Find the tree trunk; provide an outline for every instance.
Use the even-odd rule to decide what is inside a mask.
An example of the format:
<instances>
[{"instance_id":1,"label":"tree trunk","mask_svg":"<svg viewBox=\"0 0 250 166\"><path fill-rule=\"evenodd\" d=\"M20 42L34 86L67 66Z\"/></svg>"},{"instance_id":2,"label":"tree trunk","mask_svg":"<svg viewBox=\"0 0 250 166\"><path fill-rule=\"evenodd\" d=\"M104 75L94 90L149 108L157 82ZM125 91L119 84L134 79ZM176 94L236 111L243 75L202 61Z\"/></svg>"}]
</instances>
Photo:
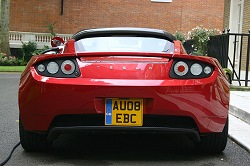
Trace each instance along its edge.
<instances>
[{"instance_id":1,"label":"tree trunk","mask_svg":"<svg viewBox=\"0 0 250 166\"><path fill-rule=\"evenodd\" d=\"M10 52L9 37L9 16L10 0L1 0L0 7L0 52L4 53L8 56L12 54Z\"/></svg>"}]
</instances>

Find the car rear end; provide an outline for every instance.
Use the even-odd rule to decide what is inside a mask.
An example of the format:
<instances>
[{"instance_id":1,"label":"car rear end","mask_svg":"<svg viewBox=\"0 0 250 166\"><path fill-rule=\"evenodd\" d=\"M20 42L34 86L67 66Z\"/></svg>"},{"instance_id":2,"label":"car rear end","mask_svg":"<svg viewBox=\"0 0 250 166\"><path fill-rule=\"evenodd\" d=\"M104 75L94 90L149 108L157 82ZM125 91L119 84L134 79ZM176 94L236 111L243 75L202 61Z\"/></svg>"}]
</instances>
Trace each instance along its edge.
<instances>
[{"instance_id":1,"label":"car rear end","mask_svg":"<svg viewBox=\"0 0 250 166\"><path fill-rule=\"evenodd\" d=\"M25 131L44 133L50 142L62 133L73 132L106 132L137 133L141 132L158 133L180 133L189 135L197 141L201 141L200 136L212 133L219 133L223 131L227 118L229 102L229 86L223 72L215 59L204 57L187 56L180 43L176 41L157 36L131 36L123 38L116 33L115 37L108 35L108 38L96 36L79 39L75 37L77 41L66 43L63 54L34 56L21 78L19 93L19 103L21 122ZM154 43L148 39L153 38ZM151 42L154 47L150 46Z\"/></svg>"}]
</instances>

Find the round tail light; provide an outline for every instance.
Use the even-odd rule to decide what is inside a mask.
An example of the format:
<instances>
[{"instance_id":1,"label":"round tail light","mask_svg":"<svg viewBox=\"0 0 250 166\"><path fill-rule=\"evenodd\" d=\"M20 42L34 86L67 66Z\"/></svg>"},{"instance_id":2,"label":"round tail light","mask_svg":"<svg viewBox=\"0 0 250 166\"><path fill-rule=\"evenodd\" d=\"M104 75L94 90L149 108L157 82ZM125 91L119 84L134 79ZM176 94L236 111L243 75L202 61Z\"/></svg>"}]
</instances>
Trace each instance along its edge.
<instances>
[{"instance_id":1,"label":"round tail light","mask_svg":"<svg viewBox=\"0 0 250 166\"><path fill-rule=\"evenodd\" d=\"M207 66L204 68L204 73L209 74L213 71L212 70L211 67Z\"/></svg>"},{"instance_id":2,"label":"round tail light","mask_svg":"<svg viewBox=\"0 0 250 166\"><path fill-rule=\"evenodd\" d=\"M45 70L45 66L42 64L40 64L40 66L39 64L37 68L39 72L44 72Z\"/></svg>"},{"instance_id":3,"label":"round tail light","mask_svg":"<svg viewBox=\"0 0 250 166\"><path fill-rule=\"evenodd\" d=\"M188 70L188 66L185 62L181 61L177 62L174 66L174 72L179 76L183 76L187 74Z\"/></svg>"},{"instance_id":4,"label":"round tail light","mask_svg":"<svg viewBox=\"0 0 250 166\"><path fill-rule=\"evenodd\" d=\"M51 74L56 74L58 72L59 68L58 64L55 62L52 62L48 63L47 67L47 71Z\"/></svg>"},{"instance_id":5,"label":"round tail light","mask_svg":"<svg viewBox=\"0 0 250 166\"><path fill-rule=\"evenodd\" d=\"M72 74L75 70L75 64L70 60L66 60L62 63L61 68L62 72L67 75L68 75Z\"/></svg>"},{"instance_id":6,"label":"round tail light","mask_svg":"<svg viewBox=\"0 0 250 166\"><path fill-rule=\"evenodd\" d=\"M197 76L201 74L203 69L202 70L202 66L200 65L201 64L195 63L190 67L190 71L193 75Z\"/></svg>"}]
</instances>

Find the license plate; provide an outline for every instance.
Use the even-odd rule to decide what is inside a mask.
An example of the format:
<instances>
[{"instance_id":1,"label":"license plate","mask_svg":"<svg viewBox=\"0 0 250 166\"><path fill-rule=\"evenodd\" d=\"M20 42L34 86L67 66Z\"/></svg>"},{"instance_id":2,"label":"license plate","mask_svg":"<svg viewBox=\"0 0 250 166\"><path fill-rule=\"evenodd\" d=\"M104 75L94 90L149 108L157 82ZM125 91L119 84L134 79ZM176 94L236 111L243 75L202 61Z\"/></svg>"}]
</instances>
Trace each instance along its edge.
<instances>
[{"instance_id":1,"label":"license plate","mask_svg":"<svg viewBox=\"0 0 250 166\"><path fill-rule=\"evenodd\" d=\"M143 99L127 99L111 98L107 98L105 101L105 124L108 125L130 126L142 126L143 122Z\"/></svg>"}]
</instances>

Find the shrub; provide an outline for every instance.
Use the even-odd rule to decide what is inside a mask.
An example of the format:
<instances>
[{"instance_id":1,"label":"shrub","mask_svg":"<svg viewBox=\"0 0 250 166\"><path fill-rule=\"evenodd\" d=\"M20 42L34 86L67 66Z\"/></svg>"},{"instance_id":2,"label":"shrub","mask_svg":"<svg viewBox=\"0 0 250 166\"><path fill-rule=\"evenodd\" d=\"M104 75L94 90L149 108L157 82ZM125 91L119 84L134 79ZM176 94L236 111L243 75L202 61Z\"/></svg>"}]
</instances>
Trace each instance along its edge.
<instances>
[{"instance_id":1,"label":"shrub","mask_svg":"<svg viewBox=\"0 0 250 166\"><path fill-rule=\"evenodd\" d=\"M23 43L21 50L22 56L21 65L26 65L31 58L32 56L40 54L40 53L49 48L48 46L44 46L44 48L42 49L37 49L37 44L34 42L29 41L28 43Z\"/></svg>"},{"instance_id":2,"label":"shrub","mask_svg":"<svg viewBox=\"0 0 250 166\"><path fill-rule=\"evenodd\" d=\"M198 26L192 29L192 30L188 32L188 39L190 39L194 40L194 46L193 44L194 50L195 51L191 54L198 55L207 55L207 49L208 41L210 40L210 36L213 36L222 32L218 31L220 30L214 29L207 29L200 26Z\"/></svg>"},{"instance_id":3,"label":"shrub","mask_svg":"<svg viewBox=\"0 0 250 166\"><path fill-rule=\"evenodd\" d=\"M45 46L41 49L38 49L33 52L33 55L38 55L45 51L45 50L49 49L49 46L47 46L43 45Z\"/></svg>"},{"instance_id":4,"label":"shrub","mask_svg":"<svg viewBox=\"0 0 250 166\"><path fill-rule=\"evenodd\" d=\"M16 66L20 65L21 61L19 60L14 56L6 56L6 54L2 53L0 53L0 66Z\"/></svg>"},{"instance_id":5,"label":"shrub","mask_svg":"<svg viewBox=\"0 0 250 166\"><path fill-rule=\"evenodd\" d=\"M186 38L184 33L176 31L174 34L174 36L175 36L177 40L180 40L183 44L185 42Z\"/></svg>"},{"instance_id":6,"label":"shrub","mask_svg":"<svg viewBox=\"0 0 250 166\"><path fill-rule=\"evenodd\" d=\"M33 55L33 54L37 49L37 44L34 42L29 41L28 43L23 43L21 50L22 56L22 61L24 62L28 62Z\"/></svg>"}]
</instances>

